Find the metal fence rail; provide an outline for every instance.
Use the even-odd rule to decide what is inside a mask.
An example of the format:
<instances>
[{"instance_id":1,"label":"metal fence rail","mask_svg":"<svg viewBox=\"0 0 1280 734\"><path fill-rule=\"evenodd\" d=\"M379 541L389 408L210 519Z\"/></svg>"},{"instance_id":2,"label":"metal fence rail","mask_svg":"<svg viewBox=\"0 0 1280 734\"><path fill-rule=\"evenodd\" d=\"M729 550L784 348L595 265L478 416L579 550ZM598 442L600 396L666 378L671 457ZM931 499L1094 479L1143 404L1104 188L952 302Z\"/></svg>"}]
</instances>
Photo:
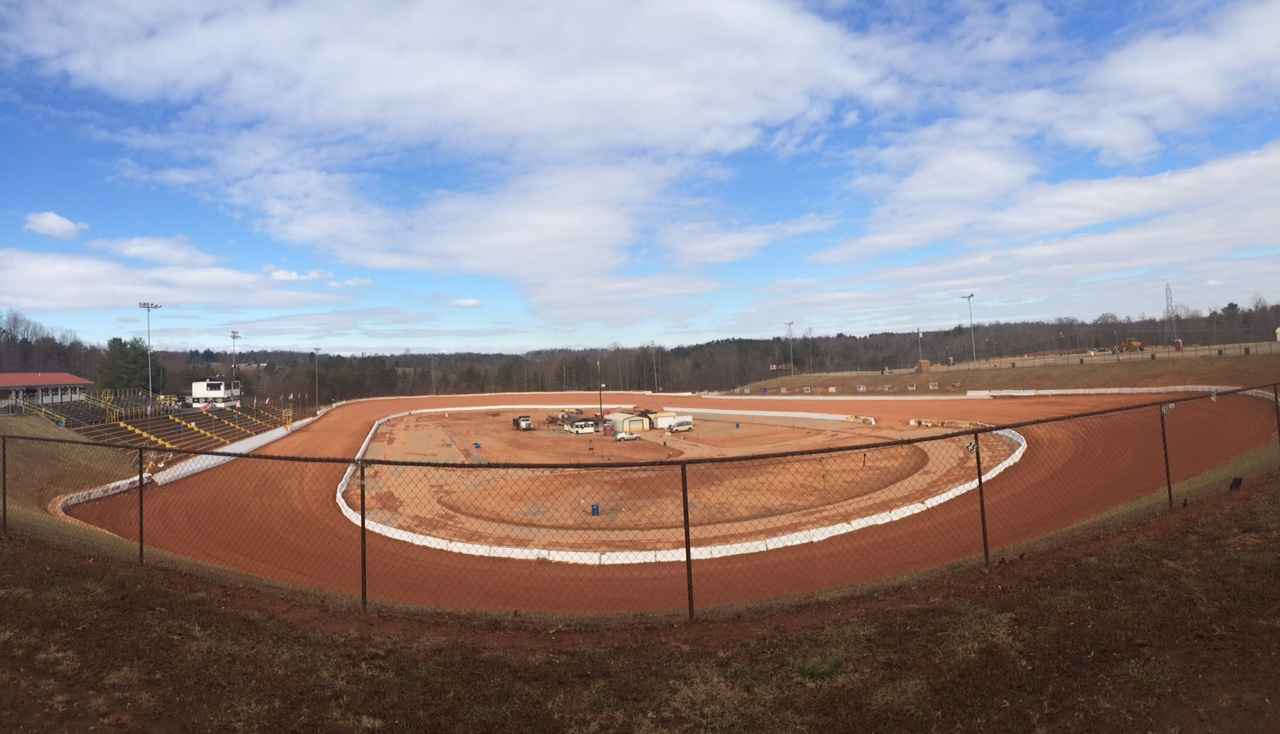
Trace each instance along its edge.
<instances>
[{"instance_id":1,"label":"metal fence rail","mask_svg":"<svg viewBox=\"0 0 1280 734\"><path fill-rule=\"evenodd\" d=\"M1203 491L1224 490L1280 467L1280 393L1271 385L1005 426L971 428L900 441L747 457L605 464L463 464L188 451L156 453L143 448L10 436L0 439L0 520L4 529L99 548L121 544L73 525L98 527L135 545L139 564L169 558L156 550L282 582L381 601L460 609L616 612L695 609L815 593L980 557L988 565L993 554L1115 511L1167 511ZM64 509L71 523L51 519Z\"/></svg>"}]
</instances>

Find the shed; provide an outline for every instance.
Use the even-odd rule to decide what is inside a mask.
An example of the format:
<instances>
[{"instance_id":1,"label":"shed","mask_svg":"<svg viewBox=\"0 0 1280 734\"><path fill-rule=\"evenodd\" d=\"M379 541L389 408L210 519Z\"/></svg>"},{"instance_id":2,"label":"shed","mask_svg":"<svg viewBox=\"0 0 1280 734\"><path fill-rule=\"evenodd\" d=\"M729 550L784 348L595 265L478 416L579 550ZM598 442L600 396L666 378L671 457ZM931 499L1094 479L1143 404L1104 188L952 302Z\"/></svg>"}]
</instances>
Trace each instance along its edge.
<instances>
[{"instance_id":1,"label":"shed","mask_svg":"<svg viewBox=\"0 0 1280 734\"><path fill-rule=\"evenodd\" d=\"M643 415L636 415L620 412L614 412L605 416L606 421L612 426L615 432L626 432L635 433L648 431L650 426L648 417Z\"/></svg>"}]
</instances>

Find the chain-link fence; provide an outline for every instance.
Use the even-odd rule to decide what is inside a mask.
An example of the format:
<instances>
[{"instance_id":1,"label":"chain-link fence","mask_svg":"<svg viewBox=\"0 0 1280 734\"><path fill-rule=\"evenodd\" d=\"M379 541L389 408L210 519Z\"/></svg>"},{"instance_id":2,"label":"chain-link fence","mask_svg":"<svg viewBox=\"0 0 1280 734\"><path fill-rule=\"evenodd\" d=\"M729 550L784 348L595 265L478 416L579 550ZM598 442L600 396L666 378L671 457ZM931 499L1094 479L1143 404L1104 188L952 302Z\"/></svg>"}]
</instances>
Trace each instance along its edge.
<instances>
[{"instance_id":1,"label":"chain-link fence","mask_svg":"<svg viewBox=\"0 0 1280 734\"><path fill-rule=\"evenodd\" d=\"M270 455L271 445L250 454L149 449L36 436L3 437L3 530L71 544L88 553L135 558L141 563L201 566L369 600L455 609L621 612L687 610L817 593L975 558L989 564L993 556L1112 514L1168 510L1204 492L1234 488L1280 468L1280 407L1276 386L1171 397L1162 402L1005 426L921 426L918 439L748 457L603 464L472 464Z\"/></svg>"}]
</instances>

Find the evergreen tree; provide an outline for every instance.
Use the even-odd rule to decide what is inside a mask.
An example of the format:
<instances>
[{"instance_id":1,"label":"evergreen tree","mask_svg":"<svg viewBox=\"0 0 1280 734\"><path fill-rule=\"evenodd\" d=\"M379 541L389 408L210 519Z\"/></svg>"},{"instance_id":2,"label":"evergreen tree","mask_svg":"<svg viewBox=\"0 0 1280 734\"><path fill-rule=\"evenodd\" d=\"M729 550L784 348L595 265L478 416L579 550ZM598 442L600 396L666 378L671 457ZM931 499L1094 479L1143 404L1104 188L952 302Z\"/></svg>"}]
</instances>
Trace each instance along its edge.
<instances>
[{"instance_id":1,"label":"evergreen tree","mask_svg":"<svg viewBox=\"0 0 1280 734\"><path fill-rule=\"evenodd\" d=\"M99 358L97 366L97 387L103 389L148 388L148 375L147 371L148 357L146 342L139 337L127 342L118 337L113 337L108 342L106 351ZM159 385L158 374L153 376L154 383Z\"/></svg>"}]
</instances>

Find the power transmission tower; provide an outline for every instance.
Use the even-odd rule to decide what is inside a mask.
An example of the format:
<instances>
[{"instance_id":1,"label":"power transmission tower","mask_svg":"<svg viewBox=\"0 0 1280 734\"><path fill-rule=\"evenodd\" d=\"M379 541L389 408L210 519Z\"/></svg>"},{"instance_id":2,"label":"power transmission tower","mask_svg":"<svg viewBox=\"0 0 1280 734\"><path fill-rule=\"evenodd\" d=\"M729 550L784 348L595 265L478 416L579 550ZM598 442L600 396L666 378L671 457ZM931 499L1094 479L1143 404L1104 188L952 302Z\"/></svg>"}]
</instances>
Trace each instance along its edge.
<instances>
[{"instance_id":1,"label":"power transmission tower","mask_svg":"<svg viewBox=\"0 0 1280 734\"><path fill-rule=\"evenodd\" d=\"M1174 307L1171 286L1166 283L1165 295L1166 299L1164 341L1167 346L1172 346L1177 340L1176 313Z\"/></svg>"}]
</instances>

